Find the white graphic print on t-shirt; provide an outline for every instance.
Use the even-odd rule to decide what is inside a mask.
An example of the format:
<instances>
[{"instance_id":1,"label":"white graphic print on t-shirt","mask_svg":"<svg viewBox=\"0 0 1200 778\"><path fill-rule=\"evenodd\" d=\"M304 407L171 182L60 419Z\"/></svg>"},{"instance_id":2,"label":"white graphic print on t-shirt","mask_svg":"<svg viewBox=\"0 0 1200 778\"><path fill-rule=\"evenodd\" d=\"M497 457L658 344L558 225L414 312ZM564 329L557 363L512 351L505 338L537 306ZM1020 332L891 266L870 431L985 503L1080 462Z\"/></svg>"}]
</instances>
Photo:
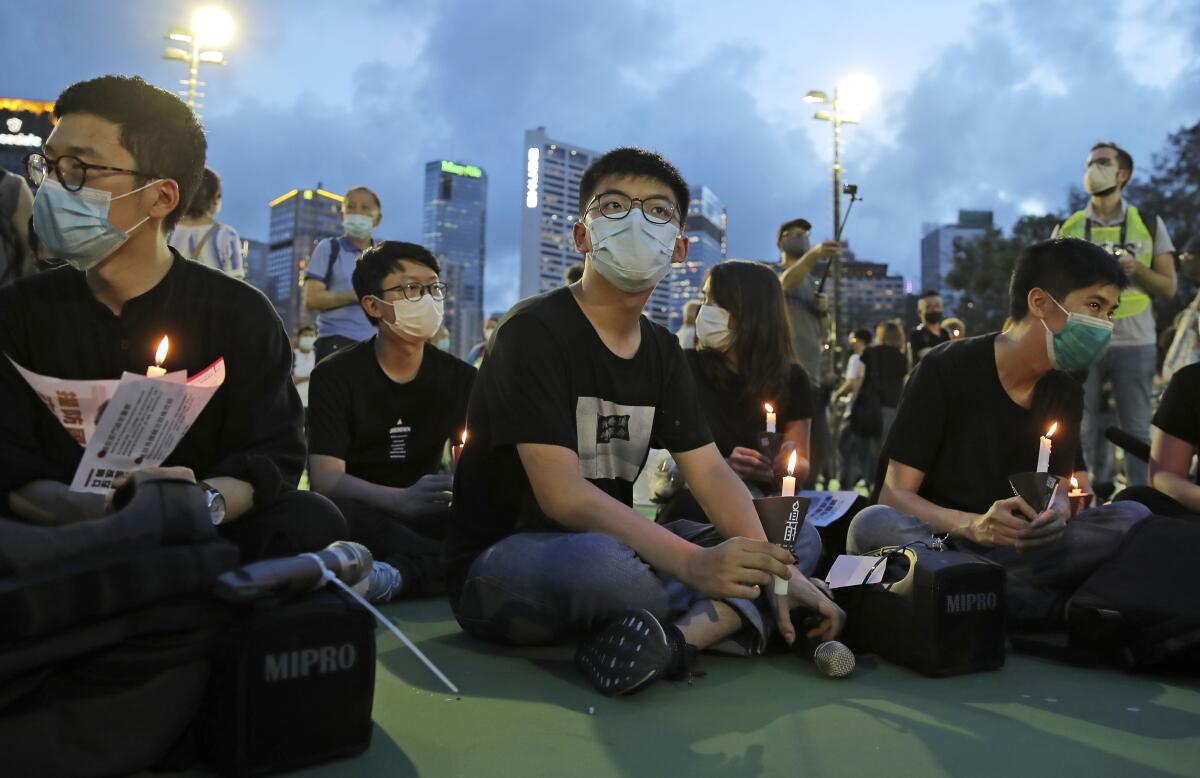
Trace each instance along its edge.
<instances>
[{"instance_id":1,"label":"white graphic print on t-shirt","mask_svg":"<svg viewBox=\"0 0 1200 778\"><path fill-rule=\"evenodd\" d=\"M576 416L578 451L581 474L588 479L620 479L630 482L635 481L648 452L655 411L654 406L628 406L593 397L579 397L577 404Z\"/></svg>"}]
</instances>

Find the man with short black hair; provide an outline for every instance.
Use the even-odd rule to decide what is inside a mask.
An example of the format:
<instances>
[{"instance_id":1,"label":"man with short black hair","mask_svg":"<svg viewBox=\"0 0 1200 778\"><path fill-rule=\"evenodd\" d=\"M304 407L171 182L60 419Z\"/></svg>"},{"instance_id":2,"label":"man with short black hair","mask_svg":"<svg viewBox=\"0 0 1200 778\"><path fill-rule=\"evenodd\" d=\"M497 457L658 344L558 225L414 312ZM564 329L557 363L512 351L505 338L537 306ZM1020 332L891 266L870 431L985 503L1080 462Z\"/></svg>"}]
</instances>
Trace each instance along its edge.
<instances>
[{"instance_id":1,"label":"man with short black hair","mask_svg":"<svg viewBox=\"0 0 1200 778\"><path fill-rule=\"evenodd\" d=\"M386 240L365 251L354 269L352 280L362 313L377 331L373 338L346 347L319 363L313 372L310 399L309 470L312 489L334 500L348 519L351 539L368 546L376 560L366 596L382 603L401 596L427 596L445 592L444 544L449 516L451 477L438 472L447 440L458 445L465 427L468 401L476 370L429 341L441 326L446 287L440 280L438 260L421 245Z\"/></svg>"},{"instance_id":2,"label":"man with short black hair","mask_svg":"<svg viewBox=\"0 0 1200 778\"><path fill-rule=\"evenodd\" d=\"M522 302L501 323L472 395L468 416L470 436L456 472L454 514L449 545L451 603L462 628L477 638L509 644L546 643L581 633L575 666L604 694L630 694L658 678L687 676L696 649L718 646L747 655L761 653L775 623L790 643L795 637L789 608L803 606L816 610L821 624L809 632L830 639L840 630L842 614L819 588L793 567L794 554L767 541L746 487L717 451L699 408L696 389L676 337L641 314L654 288L688 252L683 226L690 191L677 170L657 153L623 147L600 156L582 176L574 245L586 258L582 281ZM713 525L678 522L660 527L632 509L632 488L652 446L671 451L687 484ZM775 576L789 578L787 602L771 617L772 596L759 597Z\"/></svg>"},{"instance_id":3,"label":"man with short black hair","mask_svg":"<svg viewBox=\"0 0 1200 778\"><path fill-rule=\"evenodd\" d=\"M29 155L28 171L37 188L33 226L51 254L66 264L0 289L0 350L30 371L63 379L114 380L124 371L143 374L164 334L171 340L164 368L195 374L223 357L227 377L183 439L155 472L198 482L204 488L218 532L238 545L244 561L319 549L345 535L344 521L333 505L318 495L296 491L304 460L301 404L291 381L291 346L278 316L262 292L208 267L184 260L165 240L200 181L207 143L194 113L176 96L138 78L106 76L71 85L54 105L57 122L42 152ZM84 451L6 360L0 358L0 501L11 514L40 523L60 523L97 517L107 512L104 496L67 489Z\"/></svg>"},{"instance_id":4,"label":"man with short black hair","mask_svg":"<svg viewBox=\"0 0 1200 778\"><path fill-rule=\"evenodd\" d=\"M914 367L935 347L951 339L950 335L942 326L944 315L944 305L939 293L930 289L921 294L917 302L917 311L920 322L909 334L909 342L912 363Z\"/></svg>"},{"instance_id":5,"label":"man with short black hair","mask_svg":"<svg viewBox=\"0 0 1200 778\"><path fill-rule=\"evenodd\" d=\"M363 316L351 279L355 267L363 252L374 244L373 232L382 220L381 202L377 194L367 186L355 186L346 192L342 204L344 234L340 237L327 239L317 244L308 263L303 290L305 307L317 312L318 337L315 348L318 362L340 349L372 337L376 330Z\"/></svg>"},{"instance_id":6,"label":"man with short black hair","mask_svg":"<svg viewBox=\"0 0 1200 778\"><path fill-rule=\"evenodd\" d=\"M1065 480L1079 467L1079 428L1083 407L1080 385L1066 372L1084 369L1102 358L1108 346L1112 317L1127 279L1117 260L1100 248L1081 240L1061 239L1028 246L1018 257L1010 285L1011 328L1004 332L953 341L928 354L908 381L880 461L887 471L877 495L879 504L857 514L849 528L847 547L853 553L916 542L933 543L933 535L948 535L951 545L989 558L1007 568L1010 615L1022 621L1059 620L1064 599L1119 541L1122 533L1149 512L1137 502L1115 504L1080 513L1068 523L1067 486L1062 482L1050 506L1039 512L1011 492L1009 476L1036 470L1040 438L1056 423L1048 472Z\"/></svg>"},{"instance_id":7,"label":"man with short black hair","mask_svg":"<svg viewBox=\"0 0 1200 778\"><path fill-rule=\"evenodd\" d=\"M1072 214L1053 234L1057 236L1079 238L1093 242L1116 256L1130 280L1130 287L1122 294L1121 305L1114 315L1112 346L1106 357L1090 369L1085 383L1083 431L1084 451L1089 458L1101 446L1107 446L1101 422L1103 385L1110 381L1118 427L1141 440L1149 442L1152 413L1152 386L1157 364L1157 336L1151 296L1172 298L1177 290L1172 241L1160 217L1151 218L1124 200L1122 192L1132 178L1134 163L1131 155L1112 141L1101 141L1092 146L1085 165L1084 187L1091 197L1085 209ZM1125 467L1128 486L1146 485L1148 476L1148 463L1126 452ZM1108 458L1087 462L1098 486L1114 481Z\"/></svg>"}]
</instances>

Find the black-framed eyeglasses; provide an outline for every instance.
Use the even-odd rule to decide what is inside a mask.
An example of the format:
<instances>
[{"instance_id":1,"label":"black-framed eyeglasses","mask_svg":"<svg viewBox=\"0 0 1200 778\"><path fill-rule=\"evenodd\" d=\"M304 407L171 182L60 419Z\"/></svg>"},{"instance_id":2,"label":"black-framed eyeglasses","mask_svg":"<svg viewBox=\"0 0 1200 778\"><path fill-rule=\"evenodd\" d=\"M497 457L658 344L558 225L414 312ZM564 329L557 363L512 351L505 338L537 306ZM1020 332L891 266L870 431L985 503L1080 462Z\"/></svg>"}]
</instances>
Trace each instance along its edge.
<instances>
[{"instance_id":1,"label":"black-framed eyeglasses","mask_svg":"<svg viewBox=\"0 0 1200 778\"><path fill-rule=\"evenodd\" d=\"M406 300L412 302L419 301L425 294L429 294L434 300L444 300L447 292L447 285L439 282L424 285L416 282L412 282L405 284L381 290L381 295L393 291L401 291Z\"/></svg>"},{"instance_id":2,"label":"black-framed eyeglasses","mask_svg":"<svg viewBox=\"0 0 1200 778\"><path fill-rule=\"evenodd\" d=\"M25 164L29 179L36 186L40 186L52 171L59 183L68 191L75 192L83 188L86 184L89 172L93 170L129 174L140 177L153 178L152 174L109 166L87 163L74 156L65 155L52 160L42 153L34 152L25 156Z\"/></svg>"},{"instance_id":3,"label":"black-framed eyeglasses","mask_svg":"<svg viewBox=\"0 0 1200 778\"><path fill-rule=\"evenodd\" d=\"M636 202L644 218L651 223L666 224L674 221L678 222L678 211L672 199L664 196L653 196L643 199L633 198L622 192L613 190L594 196L585 211L594 208L605 218L616 220L626 218Z\"/></svg>"}]
</instances>

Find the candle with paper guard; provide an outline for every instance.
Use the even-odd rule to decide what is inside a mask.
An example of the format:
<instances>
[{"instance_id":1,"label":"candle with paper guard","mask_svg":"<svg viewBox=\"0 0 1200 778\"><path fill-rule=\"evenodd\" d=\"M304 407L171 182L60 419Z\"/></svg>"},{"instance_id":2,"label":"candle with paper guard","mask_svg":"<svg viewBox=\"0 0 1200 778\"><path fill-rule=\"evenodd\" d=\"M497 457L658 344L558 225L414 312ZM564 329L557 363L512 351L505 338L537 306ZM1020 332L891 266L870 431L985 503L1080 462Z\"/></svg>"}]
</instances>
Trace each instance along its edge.
<instances>
[{"instance_id":1,"label":"candle with paper guard","mask_svg":"<svg viewBox=\"0 0 1200 778\"><path fill-rule=\"evenodd\" d=\"M1049 460L1052 448L1051 439L1057 428L1057 422L1054 422L1047 431L1046 435L1041 437L1039 443L1039 452L1036 471L1040 473L1048 472L1049 466Z\"/></svg>"},{"instance_id":2,"label":"candle with paper guard","mask_svg":"<svg viewBox=\"0 0 1200 778\"><path fill-rule=\"evenodd\" d=\"M1077 478L1073 476L1070 479L1071 489L1068 496L1071 512L1071 517L1080 512L1086 505L1089 500L1090 496L1080 488Z\"/></svg>"},{"instance_id":3,"label":"candle with paper guard","mask_svg":"<svg viewBox=\"0 0 1200 778\"><path fill-rule=\"evenodd\" d=\"M769 403L765 403L764 407L766 414L766 432L771 433L776 433L776 413L774 407Z\"/></svg>"},{"instance_id":4,"label":"candle with paper guard","mask_svg":"<svg viewBox=\"0 0 1200 778\"><path fill-rule=\"evenodd\" d=\"M788 475L782 478L782 496L787 497L795 496L796 480L793 474L797 460L797 452L793 450L789 457L787 467Z\"/></svg>"},{"instance_id":5,"label":"candle with paper guard","mask_svg":"<svg viewBox=\"0 0 1200 778\"><path fill-rule=\"evenodd\" d=\"M167 356L169 345L169 339L165 335L160 342L155 355L155 365L147 367L146 375L149 377L160 377L166 374L167 370L161 367Z\"/></svg>"},{"instance_id":6,"label":"candle with paper guard","mask_svg":"<svg viewBox=\"0 0 1200 778\"><path fill-rule=\"evenodd\" d=\"M461 436L461 443L452 447L452 464L454 469L456 469L463 450L467 441L468 434L467 430L464 429Z\"/></svg>"}]
</instances>

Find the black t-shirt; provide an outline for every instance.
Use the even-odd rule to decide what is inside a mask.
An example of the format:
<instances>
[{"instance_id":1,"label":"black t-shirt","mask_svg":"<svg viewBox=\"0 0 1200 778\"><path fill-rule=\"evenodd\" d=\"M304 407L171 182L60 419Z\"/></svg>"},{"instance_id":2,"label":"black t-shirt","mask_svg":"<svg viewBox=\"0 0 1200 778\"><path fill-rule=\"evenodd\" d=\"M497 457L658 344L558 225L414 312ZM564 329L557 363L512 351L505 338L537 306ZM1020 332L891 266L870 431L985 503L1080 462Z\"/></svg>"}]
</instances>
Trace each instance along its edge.
<instances>
[{"instance_id":1,"label":"black t-shirt","mask_svg":"<svg viewBox=\"0 0 1200 778\"><path fill-rule=\"evenodd\" d=\"M709 380L705 367L713 355L689 349L684 351L694 378L702 411L722 456L729 457L735 447L758 449L758 435L765 430L765 411L762 404L769 402L777 408L777 430L781 433L788 422L812 418L812 403L809 376L799 364L793 365L790 373L787 399L749 396L744 392L744 384L734 376L725 375L728 382L718 386Z\"/></svg>"},{"instance_id":2,"label":"black t-shirt","mask_svg":"<svg viewBox=\"0 0 1200 778\"><path fill-rule=\"evenodd\" d=\"M1036 470L1040 438L1055 420L1059 424L1053 440L1049 472L1069 478L1079 454L1079 432L1083 409L1082 386L1066 374L1054 370L1042 378L1035 391L1031 410L1015 404L1001 384L994 355L995 334L950 342L929 353L908 381L880 463L884 469L890 458L926 473L918 494L941 507L983 514L995 501L1012 496L1008 475Z\"/></svg>"},{"instance_id":3,"label":"black t-shirt","mask_svg":"<svg viewBox=\"0 0 1200 778\"><path fill-rule=\"evenodd\" d=\"M935 334L924 325L920 325L912 330L909 335L909 339L914 367L922 359L921 352L932 348L950 340L949 334L944 328L940 335Z\"/></svg>"},{"instance_id":4,"label":"black t-shirt","mask_svg":"<svg viewBox=\"0 0 1200 778\"><path fill-rule=\"evenodd\" d=\"M1153 419L1154 426L1171 435L1195 446L1200 446L1200 362L1183 367L1173 376L1163 396Z\"/></svg>"},{"instance_id":5,"label":"black t-shirt","mask_svg":"<svg viewBox=\"0 0 1200 778\"><path fill-rule=\"evenodd\" d=\"M348 474L375 484L401 488L410 486L422 476L437 471L447 439L458 443L466 422L468 400L476 372L473 367L427 343L419 372L406 384L395 383L383 372L374 352L375 337L343 349L321 362L312 372L310 390L309 453L344 459Z\"/></svg>"},{"instance_id":6,"label":"black t-shirt","mask_svg":"<svg viewBox=\"0 0 1200 778\"><path fill-rule=\"evenodd\" d=\"M695 386L676 336L642 316L640 347L632 359L619 358L606 347L567 287L525 301L509 314L494 337L494 344L482 366L468 408L469 438L457 469L454 490L454 513L447 548L451 592L455 598L473 558L500 540L518 531L567 531L540 510L517 452L517 443L560 445L577 453L581 476L622 503L632 505L632 488L651 446L677 452L693 450L713 441L697 401Z\"/></svg>"},{"instance_id":7,"label":"black t-shirt","mask_svg":"<svg viewBox=\"0 0 1200 778\"><path fill-rule=\"evenodd\" d=\"M898 406L908 369L907 358L903 352L891 346L879 345L869 347L863 352L864 377L863 388L859 391L875 391L879 394L881 405L888 408L894 408Z\"/></svg>"},{"instance_id":8,"label":"black t-shirt","mask_svg":"<svg viewBox=\"0 0 1200 778\"><path fill-rule=\"evenodd\" d=\"M93 296L83 274L67 266L32 275L0 289L0 349L32 372L65 379L118 379L123 371L144 375L164 334L171 342L164 368L196 374L223 356L226 379L163 465L190 467L201 480L224 476L243 479L255 485L257 500L270 502L281 486L296 486L304 466L303 409L291 379L292 349L279 317L265 296L250 285L181 256L171 248L174 261L164 278L150 290L126 302L118 316ZM0 357L0 495L36 479L70 482L84 451L6 360Z\"/></svg>"}]
</instances>

